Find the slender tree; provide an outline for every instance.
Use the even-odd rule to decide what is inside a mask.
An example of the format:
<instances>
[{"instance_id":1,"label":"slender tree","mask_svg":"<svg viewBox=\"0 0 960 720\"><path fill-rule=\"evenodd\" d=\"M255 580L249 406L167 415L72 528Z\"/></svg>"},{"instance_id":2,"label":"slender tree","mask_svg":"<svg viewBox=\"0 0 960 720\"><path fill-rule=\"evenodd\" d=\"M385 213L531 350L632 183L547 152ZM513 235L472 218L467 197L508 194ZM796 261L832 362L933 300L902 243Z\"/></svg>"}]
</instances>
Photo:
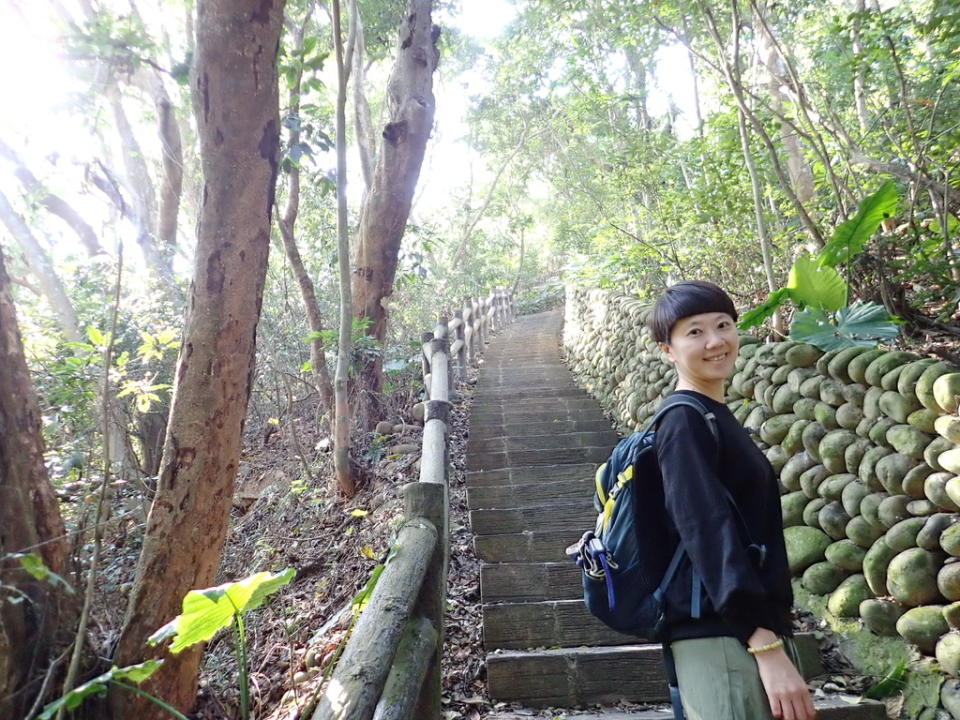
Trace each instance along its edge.
<instances>
[{"instance_id":1,"label":"slender tree","mask_svg":"<svg viewBox=\"0 0 960 720\"><path fill-rule=\"evenodd\" d=\"M40 412L26 363L8 276L0 251L0 367L4 368L0 375L0 718L19 718L23 716L39 686L30 683L42 676L57 623L57 595L54 585L28 574L14 554L35 553L53 572L61 572L65 557L64 528L56 498L46 472Z\"/></svg>"},{"instance_id":2,"label":"slender tree","mask_svg":"<svg viewBox=\"0 0 960 720\"><path fill-rule=\"evenodd\" d=\"M181 600L188 590L213 584L224 543L254 365L256 327L262 303L279 148L278 92L276 58L285 0L199 0L197 7L197 40L193 73L194 107L200 140L204 199L199 226L191 297L158 483L125 620L114 659L121 666L163 651L144 648L150 634L179 612ZM201 650L197 649L170 656L146 688L180 710L188 710L194 703ZM115 717L148 720L164 717L163 712L128 693L111 696Z\"/></svg>"}]
</instances>

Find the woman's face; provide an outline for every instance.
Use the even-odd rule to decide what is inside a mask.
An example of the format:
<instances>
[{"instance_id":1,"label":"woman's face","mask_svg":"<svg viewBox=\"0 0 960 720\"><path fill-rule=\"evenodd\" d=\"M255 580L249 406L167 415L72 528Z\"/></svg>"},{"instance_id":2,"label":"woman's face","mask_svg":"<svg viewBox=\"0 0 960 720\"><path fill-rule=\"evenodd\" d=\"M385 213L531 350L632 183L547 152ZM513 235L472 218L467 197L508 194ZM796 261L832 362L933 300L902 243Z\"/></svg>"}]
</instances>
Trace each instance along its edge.
<instances>
[{"instance_id":1,"label":"woman's face","mask_svg":"<svg viewBox=\"0 0 960 720\"><path fill-rule=\"evenodd\" d=\"M732 372L739 348L739 336L734 320L728 313L712 312L689 316L678 321L672 329L669 344L660 343L660 347L670 361L674 363L680 377L695 385L710 384L725 380Z\"/></svg>"}]
</instances>

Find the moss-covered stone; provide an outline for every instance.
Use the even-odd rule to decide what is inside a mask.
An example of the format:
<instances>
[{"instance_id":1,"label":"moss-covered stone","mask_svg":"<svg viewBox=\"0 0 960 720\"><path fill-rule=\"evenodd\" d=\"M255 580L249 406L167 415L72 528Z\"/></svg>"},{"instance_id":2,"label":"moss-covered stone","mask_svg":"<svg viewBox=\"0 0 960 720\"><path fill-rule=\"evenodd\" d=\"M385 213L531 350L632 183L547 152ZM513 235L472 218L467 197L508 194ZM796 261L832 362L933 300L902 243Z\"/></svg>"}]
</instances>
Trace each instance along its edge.
<instances>
[{"instance_id":1,"label":"moss-covered stone","mask_svg":"<svg viewBox=\"0 0 960 720\"><path fill-rule=\"evenodd\" d=\"M789 430L786 435L780 443L789 455L795 454L803 450L802 437L803 430L810 424L811 420L798 418L791 425Z\"/></svg>"},{"instance_id":2,"label":"moss-covered stone","mask_svg":"<svg viewBox=\"0 0 960 720\"><path fill-rule=\"evenodd\" d=\"M846 398L844 397L843 384L832 379L826 378L820 384L820 400L833 408L837 408L846 402Z\"/></svg>"},{"instance_id":3,"label":"moss-covered stone","mask_svg":"<svg viewBox=\"0 0 960 720\"><path fill-rule=\"evenodd\" d=\"M772 395L771 406L775 413L792 413L793 405L801 396L786 384L779 387Z\"/></svg>"},{"instance_id":4,"label":"moss-covered stone","mask_svg":"<svg viewBox=\"0 0 960 720\"><path fill-rule=\"evenodd\" d=\"M819 511L829 502L823 498L818 498L810 500L803 510L803 521L804 525L821 530L819 523Z\"/></svg>"},{"instance_id":5,"label":"moss-covered stone","mask_svg":"<svg viewBox=\"0 0 960 720\"><path fill-rule=\"evenodd\" d=\"M859 613L866 627L875 634L883 636L898 636L896 625L897 621L903 614L904 608L892 600L872 598L862 601L859 609Z\"/></svg>"},{"instance_id":6,"label":"moss-covered stone","mask_svg":"<svg viewBox=\"0 0 960 720\"><path fill-rule=\"evenodd\" d=\"M828 430L833 430L839 427L836 418L836 408L828 403L821 401L815 406L814 413L816 421L821 425Z\"/></svg>"},{"instance_id":7,"label":"moss-covered stone","mask_svg":"<svg viewBox=\"0 0 960 720\"><path fill-rule=\"evenodd\" d=\"M952 473L946 472L937 472L930 475L925 479L924 488L925 495L928 499L939 507L949 512L956 512L960 511L960 507L950 496L947 490L950 481L955 477Z\"/></svg>"},{"instance_id":8,"label":"moss-covered stone","mask_svg":"<svg viewBox=\"0 0 960 720\"><path fill-rule=\"evenodd\" d=\"M922 548L931 551L942 551L943 549L940 544L940 539L942 532L955 523L960 517L954 513L936 513L926 518L924 528L917 534L917 545Z\"/></svg>"},{"instance_id":9,"label":"moss-covered stone","mask_svg":"<svg viewBox=\"0 0 960 720\"><path fill-rule=\"evenodd\" d=\"M945 412L938 404L933 391L933 387L937 379L944 375L957 372L957 367L951 363L942 361L928 366L920 376L917 381L915 389L915 394L923 406L938 413Z\"/></svg>"},{"instance_id":10,"label":"moss-covered stone","mask_svg":"<svg viewBox=\"0 0 960 720\"><path fill-rule=\"evenodd\" d=\"M926 464L936 471L942 471L946 469L940 463L939 459L942 454L956 447L954 443L942 437L937 436L933 438L925 450L923 457Z\"/></svg>"},{"instance_id":11,"label":"moss-covered stone","mask_svg":"<svg viewBox=\"0 0 960 720\"><path fill-rule=\"evenodd\" d=\"M924 451L933 437L914 427L904 424L892 426L886 433L887 440L896 451L915 459L922 459Z\"/></svg>"},{"instance_id":12,"label":"moss-covered stone","mask_svg":"<svg viewBox=\"0 0 960 720\"><path fill-rule=\"evenodd\" d=\"M942 669L948 673L955 676L960 675L960 633L949 632L943 634L939 639L935 647L935 656ZM960 702L952 703L950 699L944 702L942 689L941 694L941 701L945 706L951 703L952 707L948 709L953 717L958 717L954 710L960 710Z\"/></svg>"},{"instance_id":13,"label":"moss-covered stone","mask_svg":"<svg viewBox=\"0 0 960 720\"><path fill-rule=\"evenodd\" d=\"M953 415L945 415L937 417L934 423L936 432L944 438L956 444L960 442L960 417Z\"/></svg>"},{"instance_id":14,"label":"moss-covered stone","mask_svg":"<svg viewBox=\"0 0 960 720\"><path fill-rule=\"evenodd\" d=\"M916 396L905 396L895 391L884 391L879 399L879 406L882 413L899 423L906 423L909 416L922 407Z\"/></svg>"},{"instance_id":15,"label":"moss-covered stone","mask_svg":"<svg viewBox=\"0 0 960 720\"><path fill-rule=\"evenodd\" d=\"M896 425L894 421L886 417L879 417L874 419L872 424L868 431L867 436L876 446L892 447L887 438L887 431Z\"/></svg>"},{"instance_id":16,"label":"moss-covered stone","mask_svg":"<svg viewBox=\"0 0 960 720\"><path fill-rule=\"evenodd\" d=\"M890 548L883 539L878 539L866 551L863 563L863 573L867 583L872 592L878 596L888 595L887 574L890 562L897 556L897 552Z\"/></svg>"},{"instance_id":17,"label":"moss-covered stone","mask_svg":"<svg viewBox=\"0 0 960 720\"><path fill-rule=\"evenodd\" d=\"M960 448L953 448L942 453L938 456L937 460L940 466L945 470L955 474L960 474Z\"/></svg>"},{"instance_id":18,"label":"moss-covered stone","mask_svg":"<svg viewBox=\"0 0 960 720\"><path fill-rule=\"evenodd\" d=\"M800 477L800 490L805 493L808 498L815 499L820 497L819 488L820 484L830 477L830 472L822 465L818 464L803 472Z\"/></svg>"},{"instance_id":19,"label":"moss-covered stone","mask_svg":"<svg viewBox=\"0 0 960 720\"><path fill-rule=\"evenodd\" d=\"M792 457L791 454L786 451L786 449L779 445L774 445L763 452L774 469L776 473L780 473L782 469L786 464L788 460Z\"/></svg>"},{"instance_id":20,"label":"moss-covered stone","mask_svg":"<svg viewBox=\"0 0 960 720\"><path fill-rule=\"evenodd\" d=\"M892 352L884 352L879 356L867 367L864 378L866 383L873 386L881 386L883 377L894 368L902 366L917 359L916 355L908 352L896 351Z\"/></svg>"},{"instance_id":21,"label":"moss-covered stone","mask_svg":"<svg viewBox=\"0 0 960 720\"><path fill-rule=\"evenodd\" d=\"M918 464L908 472L904 478L902 485L904 494L915 499L922 499L926 498L924 487L926 478L934 472L927 464Z\"/></svg>"},{"instance_id":22,"label":"moss-covered stone","mask_svg":"<svg viewBox=\"0 0 960 720\"><path fill-rule=\"evenodd\" d=\"M855 431L860 422L865 418L861 408L854 404L849 402L844 402L837 410L835 417L837 423L840 427L851 431Z\"/></svg>"},{"instance_id":23,"label":"moss-covered stone","mask_svg":"<svg viewBox=\"0 0 960 720\"><path fill-rule=\"evenodd\" d=\"M879 405L879 401L884 392L882 388L870 387L865 394L863 405L863 413L866 419L876 419L880 417L882 413Z\"/></svg>"},{"instance_id":24,"label":"moss-covered stone","mask_svg":"<svg viewBox=\"0 0 960 720\"><path fill-rule=\"evenodd\" d=\"M765 406L759 403L753 403L753 408L743 423L745 427L758 428L772 415L772 411Z\"/></svg>"},{"instance_id":25,"label":"moss-covered stone","mask_svg":"<svg viewBox=\"0 0 960 720\"><path fill-rule=\"evenodd\" d=\"M917 463L912 459L900 453L891 453L879 459L875 466L874 471L882 487L892 494L903 494L903 480L908 472Z\"/></svg>"},{"instance_id":26,"label":"moss-covered stone","mask_svg":"<svg viewBox=\"0 0 960 720\"><path fill-rule=\"evenodd\" d=\"M820 400L820 384L826 379L820 375L816 375L805 380L801 383L799 393L802 398L818 401Z\"/></svg>"},{"instance_id":27,"label":"moss-covered stone","mask_svg":"<svg viewBox=\"0 0 960 720\"><path fill-rule=\"evenodd\" d=\"M907 510L910 515L924 518L940 511L940 508L928 500L924 499L922 500L911 500L907 505Z\"/></svg>"},{"instance_id":28,"label":"moss-covered stone","mask_svg":"<svg viewBox=\"0 0 960 720\"><path fill-rule=\"evenodd\" d=\"M794 405L794 413L799 418L812 421L815 421L815 408L819 400L803 397L802 397Z\"/></svg>"},{"instance_id":29,"label":"moss-covered stone","mask_svg":"<svg viewBox=\"0 0 960 720\"><path fill-rule=\"evenodd\" d=\"M886 526L879 520L879 507L883 500L890 496L887 492L873 492L863 498L860 505L860 515L870 524L885 532Z\"/></svg>"},{"instance_id":30,"label":"moss-covered stone","mask_svg":"<svg viewBox=\"0 0 960 720\"><path fill-rule=\"evenodd\" d=\"M898 378L896 390L903 395L908 395L915 394L917 382L923 373L932 365L936 364L938 361L932 358L923 358L905 365Z\"/></svg>"},{"instance_id":31,"label":"moss-covered stone","mask_svg":"<svg viewBox=\"0 0 960 720\"><path fill-rule=\"evenodd\" d=\"M960 373L952 372L940 376L934 381L933 388L933 394L937 405L947 414L953 414L957 412L960 398Z\"/></svg>"},{"instance_id":32,"label":"moss-covered stone","mask_svg":"<svg viewBox=\"0 0 960 720\"><path fill-rule=\"evenodd\" d=\"M823 437L827 434L827 430L819 422L813 421L802 432L801 440L805 450L811 458L820 464L821 460L819 453L819 444Z\"/></svg>"},{"instance_id":33,"label":"moss-covered stone","mask_svg":"<svg viewBox=\"0 0 960 720\"><path fill-rule=\"evenodd\" d=\"M834 591L849 573L827 561L823 561L814 564L807 568L802 575L801 582L806 589L814 594L823 595Z\"/></svg>"},{"instance_id":34,"label":"moss-covered stone","mask_svg":"<svg viewBox=\"0 0 960 720\"><path fill-rule=\"evenodd\" d=\"M907 423L929 434L934 434L936 431L935 423L938 417L935 412L925 408L921 408L911 413L907 418Z\"/></svg>"},{"instance_id":35,"label":"moss-covered stone","mask_svg":"<svg viewBox=\"0 0 960 720\"><path fill-rule=\"evenodd\" d=\"M844 459L847 471L858 475L860 464L866 452L873 446L867 438L862 437L858 437L858 439L847 447L844 453Z\"/></svg>"},{"instance_id":36,"label":"moss-covered stone","mask_svg":"<svg viewBox=\"0 0 960 720\"><path fill-rule=\"evenodd\" d=\"M953 602L943 607L942 611L944 618L950 627L955 629L960 628L960 602Z\"/></svg>"},{"instance_id":37,"label":"moss-covered stone","mask_svg":"<svg viewBox=\"0 0 960 720\"><path fill-rule=\"evenodd\" d=\"M793 367L798 368L805 368L813 366L822 355L822 351L812 345L805 343L798 343L786 351L785 358L786 362Z\"/></svg>"},{"instance_id":38,"label":"moss-covered stone","mask_svg":"<svg viewBox=\"0 0 960 720\"><path fill-rule=\"evenodd\" d=\"M869 351L869 348L861 347L853 347L840 350L829 362L827 368L828 374L842 383L848 383L853 382L848 373L848 367L851 361L857 356Z\"/></svg>"},{"instance_id":39,"label":"moss-covered stone","mask_svg":"<svg viewBox=\"0 0 960 720\"><path fill-rule=\"evenodd\" d=\"M798 575L809 566L825 559L825 550L831 543L830 537L823 531L805 525L788 527L784 529L784 535L789 567L792 575Z\"/></svg>"},{"instance_id":40,"label":"moss-covered stone","mask_svg":"<svg viewBox=\"0 0 960 720\"><path fill-rule=\"evenodd\" d=\"M880 387L885 390L896 390L898 382L899 376L906 366L905 364L894 368L885 374L881 379Z\"/></svg>"},{"instance_id":41,"label":"moss-covered stone","mask_svg":"<svg viewBox=\"0 0 960 720\"><path fill-rule=\"evenodd\" d=\"M833 473L843 473L847 472L845 461L845 449L859 438L852 430L838 429L829 432L820 440L819 450L820 462Z\"/></svg>"},{"instance_id":42,"label":"moss-covered stone","mask_svg":"<svg viewBox=\"0 0 960 720\"><path fill-rule=\"evenodd\" d=\"M816 375L815 369L811 368L792 368L787 375L786 384L796 393L800 396L800 388L804 381Z\"/></svg>"},{"instance_id":43,"label":"moss-covered stone","mask_svg":"<svg viewBox=\"0 0 960 720\"><path fill-rule=\"evenodd\" d=\"M792 424L797 418L791 413L774 415L766 420L760 427L760 436L762 440L770 445L780 444L786 436L789 431Z\"/></svg>"},{"instance_id":44,"label":"moss-covered stone","mask_svg":"<svg viewBox=\"0 0 960 720\"><path fill-rule=\"evenodd\" d=\"M804 451L793 456L789 459L780 472L780 479L782 484L787 490L792 491L801 490L799 479L801 474L818 463L808 452Z\"/></svg>"},{"instance_id":45,"label":"moss-covered stone","mask_svg":"<svg viewBox=\"0 0 960 720\"><path fill-rule=\"evenodd\" d=\"M937 583L937 574L942 564L943 556L937 553L917 548L911 548L898 554L890 562L887 572L887 590L900 603L913 607L934 603L941 599Z\"/></svg>"},{"instance_id":46,"label":"moss-covered stone","mask_svg":"<svg viewBox=\"0 0 960 720\"><path fill-rule=\"evenodd\" d=\"M844 539L833 543L826 548L825 553L826 560L836 566L849 572L861 572L866 551L848 539Z\"/></svg>"},{"instance_id":47,"label":"moss-covered stone","mask_svg":"<svg viewBox=\"0 0 960 720\"><path fill-rule=\"evenodd\" d=\"M811 500L802 492L798 491L785 494L781 496L781 508L784 527L803 524L803 512L807 504Z\"/></svg>"},{"instance_id":48,"label":"moss-covered stone","mask_svg":"<svg viewBox=\"0 0 960 720\"><path fill-rule=\"evenodd\" d=\"M819 511L819 524L821 528L828 536L834 540L839 540L846 537L846 527L851 518L844 510L842 504L838 501L830 501Z\"/></svg>"},{"instance_id":49,"label":"moss-covered stone","mask_svg":"<svg viewBox=\"0 0 960 720\"><path fill-rule=\"evenodd\" d=\"M917 517L911 517L900 521L891 527L884 536L884 540L893 551L900 552L916 546L916 538L925 523L925 518Z\"/></svg>"},{"instance_id":50,"label":"moss-covered stone","mask_svg":"<svg viewBox=\"0 0 960 720\"><path fill-rule=\"evenodd\" d=\"M923 653L932 654L940 637L950 629L942 616L942 605L925 605L907 610L898 620L896 626L897 631L906 641L916 645Z\"/></svg>"},{"instance_id":51,"label":"moss-covered stone","mask_svg":"<svg viewBox=\"0 0 960 720\"><path fill-rule=\"evenodd\" d=\"M901 521L910 517L907 507L911 499L904 495L890 495L881 502L878 508L878 517L882 525L889 529Z\"/></svg>"},{"instance_id":52,"label":"moss-covered stone","mask_svg":"<svg viewBox=\"0 0 960 720\"><path fill-rule=\"evenodd\" d=\"M884 457L894 452L891 448L880 446L874 446L866 451L858 468L858 475L863 482L873 491L878 491L884 489L875 472L876 464Z\"/></svg>"},{"instance_id":53,"label":"moss-covered stone","mask_svg":"<svg viewBox=\"0 0 960 720\"><path fill-rule=\"evenodd\" d=\"M818 373L823 376L827 376L829 373L829 364L841 350L831 350L823 354L816 362L815 367Z\"/></svg>"},{"instance_id":54,"label":"moss-covered stone","mask_svg":"<svg viewBox=\"0 0 960 720\"><path fill-rule=\"evenodd\" d=\"M944 529L940 536L939 544L943 551L954 557L960 557L960 523L951 523L948 527Z\"/></svg>"},{"instance_id":55,"label":"moss-covered stone","mask_svg":"<svg viewBox=\"0 0 960 720\"><path fill-rule=\"evenodd\" d=\"M937 577L937 585L940 592L946 600L955 601L960 600L960 562L947 562L939 571Z\"/></svg>"},{"instance_id":56,"label":"moss-covered stone","mask_svg":"<svg viewBox=\"0 0 960 720\"><path fill-rule=\"evenodd\" d=\"M885 530L867 522L862 516L852 517L847 524L845 531L848 538L863 548L868 548L879 538L883 536Z\"/></svg>"},{"instance_id":57,"label":"moss-covered stone","mask_svg":"<svg viewBox=\"0 0 960 720\"><path fill-rule=\"evenodd\" d=\"M818 491L821 496L831 501L840 501L845 487L852 482L857 481L857 476L847 473L841 473L829 476L819 487Z\"/></svg>"},{"instance_id":58,"label":"moss-covered stone","mask_svg":"<svg viewBox=\"0 0 960 720\"><path fill-rule=\"evenodd\" d=\"M878 348L875 348L859 354L848 363L847 368L847 374L854 383L862 384L866 384L865 374L868 367L871 363L879 357L885 354L885 351Z\"/></svg>"},{"instance_id":59,"label":"moss-covered stone","mask_svg":"<svg viewBox=\"0 0 960 720\"><path fill-rule=\"evenodd\" d=\"M859 606L865 600L873 596L862 574L857 573L848 577L830 594L827 606L829 611L837 617L857 617L859 613Z\"/></svg>"},{"instance_id":60,"label":"moss-covered stone","mask_svg":"<svg viewBox=\"0 0 960 720\"><path fill-rule=\"evenodd\" d=\"M856 383L852 383L841 386L841 392L846 402L862 410L865 395L867 388L863 385Z\"/></svg>"},{"instance_id":61,"label":"moss-covered stone","mask_svg":"<svg viewBox=\"0 0 960 720\"><path fill-rule=\"evenodd\" d=\"M864 497L870 493L869 489L859 480L855 479L854 481L846 484L843 488L841 493L840 500L847 514L852 518L860 514L860 505Z\"/></svg>"}]
</instances>

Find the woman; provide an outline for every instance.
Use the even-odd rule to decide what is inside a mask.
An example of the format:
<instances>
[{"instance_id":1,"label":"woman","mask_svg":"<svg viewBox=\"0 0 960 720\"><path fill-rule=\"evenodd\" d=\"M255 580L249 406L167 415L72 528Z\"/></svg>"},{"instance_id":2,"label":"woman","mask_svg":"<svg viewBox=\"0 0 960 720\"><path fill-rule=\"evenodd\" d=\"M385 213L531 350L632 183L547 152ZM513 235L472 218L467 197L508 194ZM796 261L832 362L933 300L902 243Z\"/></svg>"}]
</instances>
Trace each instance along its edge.
<instances>
[{"instance_id":1,"label":"woman","mask_svg":"<svg viewBox=\"0 0 960 720\"><path fill-rule=\"evenodd\" d=\"M727 293L708 282L685 282L670 287L657 302L647 323L667 360L675 366L678 378L676 393L692 396L715 416L717 439L698 409L682 405L665 414L657 429L656 442L667 514L689 558L667 590L664 640L672 649L686 720L760 720L773 717L789 720L811 720L815 715L808 688L790 658L792 592L782 530L778 485L773 468L724 404L724 386L738 353L737 311Z\"/></svg>"}]
</instances>

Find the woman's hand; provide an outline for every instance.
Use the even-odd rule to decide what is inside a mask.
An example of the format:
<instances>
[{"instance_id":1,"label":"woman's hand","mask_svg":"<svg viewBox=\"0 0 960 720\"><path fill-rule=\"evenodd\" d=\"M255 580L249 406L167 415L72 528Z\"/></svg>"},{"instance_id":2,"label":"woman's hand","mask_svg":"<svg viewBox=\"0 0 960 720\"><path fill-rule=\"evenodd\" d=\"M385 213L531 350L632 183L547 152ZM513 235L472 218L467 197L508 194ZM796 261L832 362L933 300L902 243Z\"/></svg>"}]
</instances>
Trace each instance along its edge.
<instances>
[{"instance_id":1,"label":"woman's hand","mask_svg":"<svg viewBox=\"0 0 960 720\"><path fill-rule=\"evenodd\" d=\"M755 653L761 681L767 694L773 716L785 720L814 720L816 714L808 688L804 680L782 647L776 649ZM770 631L759 627L748 640L748 647L759 647L775 641L777 637Z\"/></svg>"}]
</instances>

